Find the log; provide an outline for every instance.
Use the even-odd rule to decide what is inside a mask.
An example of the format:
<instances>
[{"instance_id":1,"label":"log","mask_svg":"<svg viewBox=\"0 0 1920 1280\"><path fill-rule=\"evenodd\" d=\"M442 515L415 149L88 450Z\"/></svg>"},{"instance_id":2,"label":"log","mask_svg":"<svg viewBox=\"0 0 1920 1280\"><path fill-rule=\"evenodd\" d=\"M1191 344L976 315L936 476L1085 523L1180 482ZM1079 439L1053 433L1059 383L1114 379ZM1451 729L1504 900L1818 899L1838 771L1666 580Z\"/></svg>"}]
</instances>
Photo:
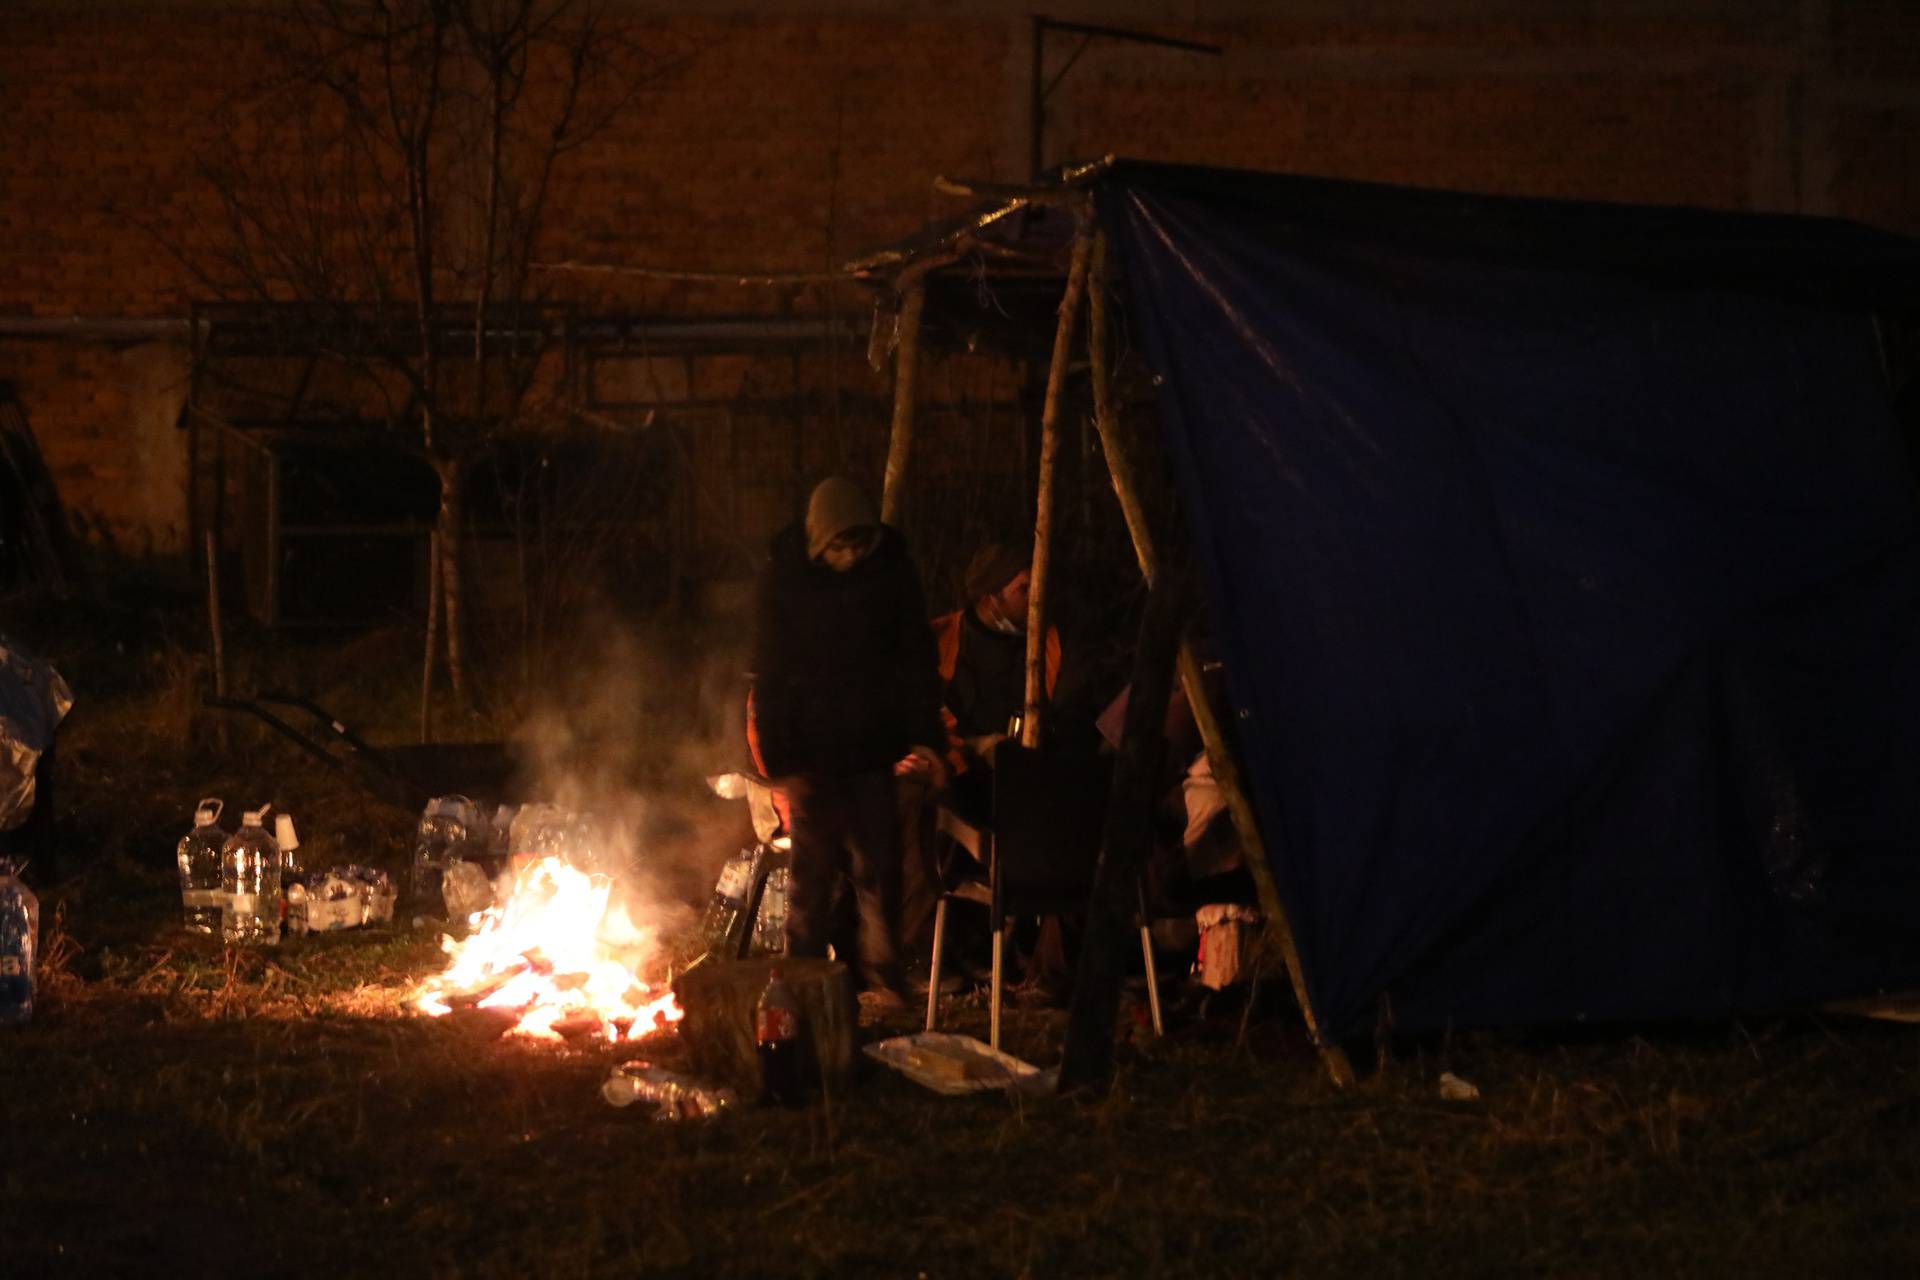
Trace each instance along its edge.
<instances>
[{"instance_id":1,"label":"log","mask_svg":"<svg viewBox=\"0 0 1920 1280\"><path fill-rule=\"evenodd\" d=\"M207 593L211 647L212 674L215 697L224 701L228 694L227 668L225 658L218 557L218 539L214 530L208 529L205 535ZM223 752L232 750L228 720L221 718L217 730L218 745Z\"/></svg>"},{"instance_id":2,"label":"log","mask_svg":"<svg viewBox=\"0 0 1920 1280\"><path fill-rule=\"evenodd\" d=\"M1040 748L1040 714L1045 695L1044 660L1048 602L1054 473L1059 441L1058 418L1068 372L1071 349L1089 260L1089 238L1084 232L1075 238L1068 278L1059 308L1041 422L1041 453L1037 483L1035 531L1030 575L1028 616L1026 627L1026 673L1021 745L1034 749Z\"/></svg>"},{"instance_id":3,"label":"log","mask_svg":"<svg viewBox=\"0 0 1920 1280\"><path fill-rule=\"evenodd\" d=\"M924 280L916 278L904 293L897 323L898 342L895 352L895 379L893 412L888 454L884 473L881 516L882 523L898 526L901 519L913 433L920 326L925 294Z\"/></svg>"},{"instance_id":4,"label":"log","mask_svg":"<svg viewBox=\"0 0 1920 1280\"><path fill-rule=\"evenodd\" d=\"M1114 1064L1114 1026L1118 1014L1123 950L1135 912L1140 908L1139 880L1150 853L1157 778L1164 753L1163 710L1169 699L1188 588L1187 564L1178 560L1158 573L1151 584L1139 631L1129 698L1070 1005L1067 1039L1058 1082L1061 1090L1111 1084Z\"/></svg>"},{"instance_id":5,"label":"log","mask_svg":"<svg viewBox=\"0 0 1920 1280\"><path fill-rule=\"evenodd\" d=\"M1265 916L1272 926L1263 933L1265 943L1284 965L1310 1035L1335 1086L1345 1087L1355 1080L1344 1050L1325 1036L1309 993L1290 921L1279 893L1249 798L1223 726L1205 688L1201 663L1191 637L1183 637L1178 652L1178 672L1218 784L1227 800ZM1152 585L1158 570L1158 555L1142 496L1143 485L1133 444L1123 436L1113 396L1108 354L1107 242L1104 231L1095 234L1089 274L1089 348L1096 425L1101 437L1111 479L1144 577Z\"/></svg>"},{"instance_id":6,"label":"log","mask_svg":"<svg viewBox=\"0 0 1920 1280\"><path fill-rule=\"evenodd\" d=\"M834 1098L846 1092L855 1067L858 1012L851 973L846 965L822 959L784 957L703 963L681 975L673 989L685 1015L678 1028L696 1074L727 1083L745 1098L759 1096L760 1068L754 1041L754 1012L772 970L777 967L802 1008L802 1038L818 1079L809 1081Z\"/></svg>"}]
</instances>

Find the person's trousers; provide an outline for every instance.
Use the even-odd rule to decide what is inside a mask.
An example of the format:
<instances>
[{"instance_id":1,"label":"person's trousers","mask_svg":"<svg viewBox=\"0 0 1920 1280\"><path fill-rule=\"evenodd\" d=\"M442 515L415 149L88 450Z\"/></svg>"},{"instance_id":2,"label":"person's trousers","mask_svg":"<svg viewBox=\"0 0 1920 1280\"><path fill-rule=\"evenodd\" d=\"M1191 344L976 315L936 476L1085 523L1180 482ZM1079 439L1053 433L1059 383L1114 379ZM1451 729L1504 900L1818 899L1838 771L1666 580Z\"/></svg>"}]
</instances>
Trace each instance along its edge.
<instances>
[{"instance_id":1,"label":"person's trousers","mask_svg":"<svg viewBox=\"0 0 1920 1280\"><path fill-rule=\"evenodd\" d=\"M941 888L935 844L933 787L925 777L906 777L896 781L897 817L902 850L898 944L908 959L927 950L931 937L931 925Z\"/></svg>"},{"instance_id":2,"label":"person's trousers","mask_svg":"<svg viewBox=\"0 0 1920 1280\"><path fill-rule=\"evenodd\" d=\"M842 873L851 881L858 915L858 967L866 985L897 988L902 984L896 935L899 911L901 854L893 776L886 770L847 776L800 775L780 780L789 798L792 852L786 923L789 954L799 956L824 957L832 937L834 889Z\"/></svg>"}]
</instances>

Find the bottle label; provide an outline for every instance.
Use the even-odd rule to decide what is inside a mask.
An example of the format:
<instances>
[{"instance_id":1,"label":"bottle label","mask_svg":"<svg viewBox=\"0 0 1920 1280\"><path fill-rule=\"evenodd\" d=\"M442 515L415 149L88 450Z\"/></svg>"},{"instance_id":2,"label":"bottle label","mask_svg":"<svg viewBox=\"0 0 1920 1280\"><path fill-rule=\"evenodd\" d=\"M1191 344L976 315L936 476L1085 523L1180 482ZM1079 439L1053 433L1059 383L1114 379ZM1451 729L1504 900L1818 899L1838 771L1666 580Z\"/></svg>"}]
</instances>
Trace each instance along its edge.
<instances>
[{"instance_id":1,"label":"bottle label","mask_svg":"<svg viewBox=\"0 0 1920 1280\"><path fill-rule=\"evenodd\" d=\"M184 906L189 909L217 909L221 907L223 895L219 890L183 890L182 897Z\"/></svg>"},{"instance_id":2,"label":"bottle label","mask_svg":"<svg viewBox=\"0 0 1920 1280\"><path fill-rule=\"evenodd\" d=\"M744 858L736 858L729 861L722 874L716 889L716 894L736 907L744 902L751 879L751 860Z\"/></svg>"},{"instance_id":3,"label":"bottle label","mask_svg":"<svg viewBox=\"0 0 1920 1280\"><path fill-rule=\"evenodd\" d=\"M778 1006L764 1007L757 1009L756 1026L756 1043L762 1045L777 1044L797 1039L799 1031L797 1013L792 1009Z\"/></svg>"},{"instance_id":4,"label":"bottle label","mask_svg":"<svg viewBox=\"0 0 1920 1280\"><path fill-rule=\"evenodd\" d=\"M356 894L338 899L309 899L304 912L306 929L316 932L332 931L355 927L362 923L363 909L360 897Z\"/></svg>"},{"instance_id":5,"label":"bottle label","mask_svg":"<svg viewBox=\"0 0 1920 1280\"><path fill-rule=\"evenodd\" d=\"M230 895L228 901L228 908L233 914L243 916L257 914L258 900L258 895L237 892Z\"/></svg>"}]
</instances>

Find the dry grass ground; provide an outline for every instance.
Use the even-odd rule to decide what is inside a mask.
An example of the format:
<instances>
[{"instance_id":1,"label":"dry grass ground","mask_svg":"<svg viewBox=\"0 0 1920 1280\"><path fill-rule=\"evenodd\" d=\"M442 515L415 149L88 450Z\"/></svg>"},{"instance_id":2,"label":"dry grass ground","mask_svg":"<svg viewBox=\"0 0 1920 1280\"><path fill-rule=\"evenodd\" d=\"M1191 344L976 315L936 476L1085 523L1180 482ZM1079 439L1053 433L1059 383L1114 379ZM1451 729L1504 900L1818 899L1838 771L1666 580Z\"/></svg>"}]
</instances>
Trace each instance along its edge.
<instances>
[{"instance_id":1,"label":"dry grass ground","mask_svg":"<svg viewBox=\"0 0 1920 1280\"><path fill-rule=\"evenodd\" d=\"M323 852L400 865L409 821L267 740L243 734L221 754L194 713L192 645L151 644L153 627L47 626L24 635L61 661L83 702L61 747L62 861L46 897L43 1004L29 1029L0 1038L0 1275L842 1276L1913 1274L1920 1250L1920 1028L1808 1017L1738 1025L1527 1034L1483 1032L1400 1046L1354 1090L1333 1091L1284 1010L1219 1010L1158 1043L1129 1042L1115 1088L1105 1096L943 1099L876 1069L847 1096L800 1112L747 1109L704 1124L663 1124L601 1102L598 1081L633 1050L573 1049L501 1040L405 1013L401 997L438 959L432 930L337 935L267 952L229 952L176 926L170 848L196 795L273 781L299 798ZM1010 1047L1041 1063L1058 1055L1054 1015L1017 1013ZM374 638L334 669L340 678L407 653ZM1479 1102L1439 1101L1442 1069L1478 1084ZM299 663L320 686L330 678L320 650L250 659ZM641 1051L671 1065L678 1051L669 1036ZM958 1002L959 1023L980 1027L978 1002Z\"/></svg>"}]
</instances>

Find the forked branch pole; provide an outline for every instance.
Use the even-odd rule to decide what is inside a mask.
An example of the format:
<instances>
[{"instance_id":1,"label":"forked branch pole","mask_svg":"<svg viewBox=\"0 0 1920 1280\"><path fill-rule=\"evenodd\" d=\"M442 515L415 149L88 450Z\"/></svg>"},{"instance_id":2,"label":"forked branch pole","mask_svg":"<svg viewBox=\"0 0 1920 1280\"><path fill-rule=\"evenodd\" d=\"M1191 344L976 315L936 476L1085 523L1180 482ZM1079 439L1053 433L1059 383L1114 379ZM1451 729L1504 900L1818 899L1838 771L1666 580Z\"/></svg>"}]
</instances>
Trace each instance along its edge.
<instances>
[{"instance_id":1,"label":"forked branch pole","mask_svg":"<svg viewBox=\"0 0 1920 1280\"><path fill-rule=\"evenodd\" d=\"M1201 663L1190 635L1179 643L1178 671L1217 782L1226 800L1268 925L1266 943L1269 955L1277 955L1285 967L1308 1030L1335 1085L1344 1087L1354 1082L1352 1068L1343 1050L1325 1037L1307 987L1294 934L1268 859L1256 817L1222 724L1205 688ZM1109 358L1109 316L1106 283L1107 244L1104 231L1094 235L1090 273L1090 319L1088 339L1096 424L1120 506L1144 577L1152 587L1161 568L1152 530L1142 500L1139 467L1131 442L1123 437L1113 397Z\"/></svg>"},{"instance_id":2,"label":"forked branch pole","mask_svg":"<svg viewBox=\"0 0 1920 1280\"><path fill-rule=\"evenodd\" d=\"M1065 291L1060 304L1041 421L1041 448L1038 471L1034 542L1030 572L1029 603L1026 636L1024 712L1020 742L1028 748L1040 747L1040 714L1046 691L1044 674L1054 482L1059 443L1059 414L1081 299L1084 292L1090 254L1090 238L1084 232L1075 239Z\"/></svg>"},{"instance_id":3,"label":"forked branch pole","mask_svg":"<svg viewBox=\"0 0 1920 1280\"><path fill-rule=\"evenodd\" d=\"M914 280L902 297L896 325L894 400L888 455L885 467L881 511L883 523L897 525L903 503L913 438L920 325L925 295L924 277Z\"/></svg>"}]
</instances>

